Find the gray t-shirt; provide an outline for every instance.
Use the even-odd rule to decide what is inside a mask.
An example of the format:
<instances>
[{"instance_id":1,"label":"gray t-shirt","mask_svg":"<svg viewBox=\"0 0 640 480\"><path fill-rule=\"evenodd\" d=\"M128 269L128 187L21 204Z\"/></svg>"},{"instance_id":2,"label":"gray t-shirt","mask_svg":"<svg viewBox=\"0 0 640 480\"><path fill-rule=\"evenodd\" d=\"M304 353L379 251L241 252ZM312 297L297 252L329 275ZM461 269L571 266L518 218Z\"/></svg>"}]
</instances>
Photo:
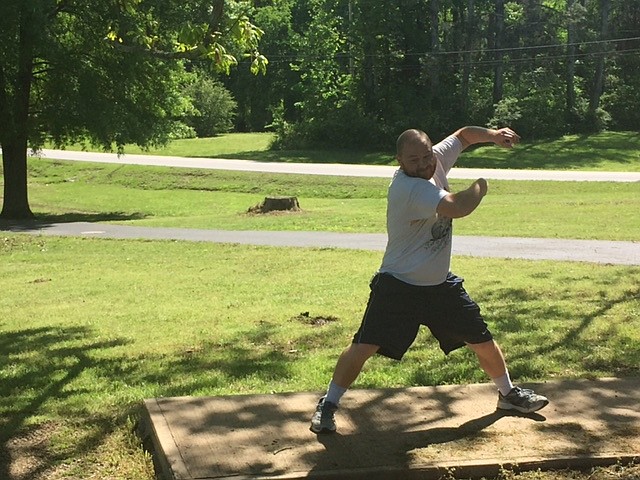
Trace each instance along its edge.
<instances>
[{"instance_id":1,"label":"gray t-shirt","mask_svg":"<svg viewBox=\"0 0 640 480\"><path fill-rule=\"evenodd\" d=\"M436 285L445 281L450 268L452 233L452 219L437 215L436 210L439 203L448 193L448 182L446 176L463 150L463 146L457 137L452 135L432 147L437 161L436 170L431 180L407 176L400 168L396 171L389 187L387 203L387 222L388 242L379 272L389 273L400 280L413 285Z\"/></svg>"}]
</instances>

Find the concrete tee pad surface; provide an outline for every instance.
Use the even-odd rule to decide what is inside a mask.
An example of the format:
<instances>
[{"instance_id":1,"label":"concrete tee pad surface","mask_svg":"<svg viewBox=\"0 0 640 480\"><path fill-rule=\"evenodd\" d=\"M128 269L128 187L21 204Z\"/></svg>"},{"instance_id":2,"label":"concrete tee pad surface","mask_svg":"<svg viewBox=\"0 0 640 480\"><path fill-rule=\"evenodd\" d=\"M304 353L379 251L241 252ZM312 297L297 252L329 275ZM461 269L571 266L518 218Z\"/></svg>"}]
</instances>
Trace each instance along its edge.
<instances>
[{"instance_id":1,"label":"concrete tee pad surface","mask_svg":"<svg viewBox=\"0 0 640 480\"><path fill-rule=\"evenodd\" d=\"M549 397L551 404L536 413L525 415L496 410L497 392L492 384L369 390L351 390L346 394L336 415L338 434L317 436L309 431L309 424L319 393L158 398L145 400L145 434L151 440L155 460L165 478L183 480L236 479L436 479L446 474L464 478L496 475L501 467L517 470L555 468L579 468L640 460L640 378L555 381L531 385L536 391Z\"/></svg>"}]
</instances>

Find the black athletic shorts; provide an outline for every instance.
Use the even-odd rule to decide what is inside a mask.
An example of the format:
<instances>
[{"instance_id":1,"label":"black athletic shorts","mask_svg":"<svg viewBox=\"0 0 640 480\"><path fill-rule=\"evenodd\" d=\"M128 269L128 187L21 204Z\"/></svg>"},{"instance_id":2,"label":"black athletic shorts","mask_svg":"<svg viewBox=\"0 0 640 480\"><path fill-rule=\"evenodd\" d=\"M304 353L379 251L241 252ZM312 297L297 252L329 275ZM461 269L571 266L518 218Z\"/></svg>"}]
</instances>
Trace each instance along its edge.
<instances>
[{"instance_id":1,"label":"black athletic shorts","mask_svg":"<svg viewBox=\"0 0 640 480\"><path fill-rule=\"evenodd\" d=\"M433 286L414 286L401 281L387 273L378 273L372 278L370 286L371 290L366 310L358 332L354 335L353 342L370 344L380 346L379 354L395 359L400 360L414 341L421 325L427 326L438 341L442 350L446 354L467 344L483 343L493 338L480 312L480 308L469 296L463 287L463 279L450 273L445 283Z\"/></svg>"}]
</instances>

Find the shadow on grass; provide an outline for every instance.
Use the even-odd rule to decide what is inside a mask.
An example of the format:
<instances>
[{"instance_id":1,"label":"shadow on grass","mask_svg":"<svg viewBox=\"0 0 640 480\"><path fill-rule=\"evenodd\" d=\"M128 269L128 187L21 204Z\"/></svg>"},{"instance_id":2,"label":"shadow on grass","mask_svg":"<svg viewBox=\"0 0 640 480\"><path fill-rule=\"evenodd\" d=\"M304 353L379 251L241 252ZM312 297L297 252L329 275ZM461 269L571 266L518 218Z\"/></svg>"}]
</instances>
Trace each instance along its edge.
<instances>
[{"instance_id":1,"label":"shadow on grass","mask_svg":"<svg viewBox=\"0 0 640 480\"><path fill-rule=\"evenodd\" d=\"M127 343L123 340L114 340L103 342L91 341L91 331L84 327L44 327L0 332L0 369L3 373L2 388L0 396L4 411L1 423L0 442L0 479L11 479L11 464L17 462L21 465L19 478L42 478L52 466L75 453L65 452L64 456L52 452L49 447L51 439L37 432L38 426L33 424L32 417L46 416L47 403L69 398L79 393L71 386L86 370L120 362L119 358L99 359L94 355ZM92 448L113 428L113 419L96 413L92 421L93 425L92 434L75 440L72 448L76 454ZM28 448L26 454L29 458L13 458L19 440L32 436L41 436L38 448ZM87 419L73 419L81 422Z\"/></svg>"},{"instance_id":2,"label":"shadow on grass","mask_svg":"<svg viewBox=\"0 0 640 480\"><path fill-rule=\"evenodd\" d=\"M306 163L329 164L334 163L359 165L357 164L370 165L396 165L394 155L390 153L334 150L316 151L310 150L292 151L267 150L265 151L257 151L239 152L232 154L227 154L215 155L216 158L231 159L250 160L258 162L271 163L279 162L290 163ZM200 155L193 158L209 158L204 155Z\"/></svg>"},{"instance_id":3,"label":"shadow on grass","mask_svg":"<svg viewBox=\"0 0 640 480\"><path fill-rule=\"evenodd\" d=\"M542 342L529 342L527 349L517 349L520 353L505 351L512 377L538 378L540 374L532 359L543 359L552 355L559 362L570 366L572 362L580 362L576 366L577 372L599 372L606 371L611 376L640 376L640 345L617 331L621 326L609 323L604 325L602 319L608 318L610 312L621 306L640 299L640 287L619 282L614 282L607 277L596 280L608 294L597 298L585 299L594 303L588 314L577 314L554 302L540 302L540 295L534 291L510 288L495 290L487 294L492 302L508 305L507 309L493 316L491 323L495 325L493 329L498 337L512 333L517 334L528 330L532 338L545 338ZM607 359L594 354L594 346L588 332L595 328L603 331L599 335L617 354ZM553 324L552 335L539 333L549 329L549 323ZM574 294L568 293L565 300L574 302ZM561 281L568 286L572 279L568 276ZM561 290L555 294L562 300L563 295ZM564 356L573 352L576 358Z\"/></svg>"},{"instance_id":4,"label":"shadow on grass","mask_svg":"<svg viewBox=\"0 0 640 480\"><path fill-rule=\"evenodd\" d=\"M199 348L186 348L156 353L136 353L132 346L127 356L110 351L115 347L127 345L127 340L117 339L103 342L95 339L95 332L85 327L46 327L0 332L0 369L4 376L0 400L5 410L0 437L0 478L11 478L9 467L12 458L11 439L26 432L27 421L41 414L50 400L63 404L55 414L63 412L72 419L75 414L78 430L91 423L64 454L49 454L49 464L37 464L26 478L43 478L50 466L94 450L114 428L124 425L128 417L140 413L142 398L131 399L125 390L137 386L144 396L165 397L196 395L217 390L228 390L231 383L240 382L250 392L258 389L257 385L289 381L295 376L294 360L281 345L272 344L279 326L261 322L251 329L244 329L233 336L208 340ZM374 444L367 444L361 459L374 459L391 447L399 466L409 465L412 450L435 444L482 436L484 430L504 416L496 411L473 419L455 428L419 427L419 418L409 431L394 429L380 432ZM598 318L629 298L638 298L640 291L637 287L629 287L608 298L602 299L593 312L575 322L561 336L541 345L531 344L521 356L525 360L530 356L545 355L564 348L573 349L580 345L581 334ZM309 404L309 411L293 412L283 408L274 409L273 403L265 403L258 410L261 414L249 416L238 406L232 413L235 417L248 419L246 425L256 444L264 441L261 435L273 428L274 417L279 425L288 422L301 422L306 429L313 404ZM96 395L105 395L97 389L113 389L114 398L121 398L114 405L97 412L85 412L80 404L85 392L73 385L85 371L96 369L104 386L95 385ZM349 455L361 446L358 435L321 439L325 450L310 453L306 460L320 467L331 467L338 455ZM527 302L533 294L523 290L505 289L495 293L505 301ZM356 407L363 420L386 403L383 396ZM619 421L617 410L604 407L593 414L605 424ZM544 318L546 307L538 305L520 313ZM519 330L504 317L500 327L503 331ZM588 444L597 452L601 439L589 438ZM313 344L313 335L322 336L325 330L315 330L304 342ZM443 416L451 413L446 409L449 398L441 398ZM193 425L194 433L203 433L206 425ZM251 467L269 469L275 465L265 464ZM567 442L575 432L568 431ZM629 398L629 406L638 399Z\"/></svg>"},{"instance_id":5,"label":"shadow on grass","mask_svg":"<svg viewBox=\"0 0 640 480\"><path fill-rule=\"evenodd\" d=\"M99 222L116 221L139 220L149 217L145 214L140 212L131 213L115 212L85 213L75 212L77 213L46 214L36 214L35 221L39 223L61 223L84 222Z\"/></svg>"},{"instance_id":6,"label":"shadow on grass","mask_svg":"<svg viewBox=\"0 0 640 480\"><path fill-rule=\"evenodd\" d=\"M618 163L622 171L628 171L630 166L638 163L637 151L640 146L640 135L629 132L604 132L597 135L570 135L562 138L524 143L513 150L507 151L490 146L478 146L468 149L472 154L462 156L458 163L460 167L469 168L529 169L566 170L590 168L601 164L604 157L610 162ZM389 151L377 152L333 150L265 150L238 152L232 154L210 155L219 158L251 160L261 162L366 164L371 165L396 165L394 154L394 145L389 145ZM206 154L196 156L206 158Z\"/></svg>"},{"instance_id":7,"label":"shadow on grass","mask_svg":"<svg viewBox=\"0 0 640 480\"><path fill-rule=\"evenodd\" d=\"M76 212L70 213L52 214L48 213L40 214L36 214L35 218L26 220L10 220L0 219L0 231L10 231L18 233L22 230L45 229L57 223L76 223L80 222L93 223L116 221L141 220L149 216L138 212L131 214L120 212L88 213Z\"/></svg>"},{"instance_id":8,"label":"shadow on grass","mask_svg":"<svg viewBox=\"0 0 640 480\"><path fill-rule=\"evenodd\" d=\"M618 164L621 171L638 171L633 165L637 165L638 159L637 151L640 146L640 135L634 133L604 132L597 135L572 135L547 141L538 141L522 144L513 150L507 152L493 147L479 146L468 150L474 152L469 155L463 154L459 162L459 166L469 168L528 169L565 170L582 169L599 166L605 159L609 165ZM607 170L616 169L610 166Z\"/></svg>"},{"instance_id":9,"label":"shadow on grass","mask_svg":"<svg viewBox=\"0 0 640 480\"><path fill-rule=\"evenodd\" d=\"M277 347L270 347L268 338L272 337L275 329L274 325L264 324L258 326L255 331L239 333L236 338L220 343L213 340L206 342L195 351L189 349L177 352L163 362L163 367L152 371L140 368L130 373L136 377L130 379L134 383L162 385L161 395L166 397L192 395L196 392L217 389L227 389L230 382L258 380L280 381L290 378L292 374L291 363L293 359Z\"/></svg>"},{"instance_id":10,"label":"shadow on grass","mask_svg":"<svg viewBox=\"0 0 640 480\"><path fill-rule=\"evenodd\" d=\"M203 356L178 350L173 353L137 354L128 346L129 354L115 353L113 348L131 345L129 340L118 338L100 342L92 329L84 327L46 327L0 331L0 371L2 382L0 393L0 479L25 478L34 479L49 478L57 466L76 462L81 465L102 445L110 434L141 415L143 398L155 396L177 396L192 395L200 390L210 391L217 388L228 388L229 381L271 378L276 379L290 376L290 358L277 351L239 346L249 343L263 344L271 333L271 327L265 326L250 334L240 334L228 344L206 346L219 352ZM142 390L139 398L133 398L128 389ZM85 400L87 396L96 397L95 407Z\"/></svg>"}]
</instances>

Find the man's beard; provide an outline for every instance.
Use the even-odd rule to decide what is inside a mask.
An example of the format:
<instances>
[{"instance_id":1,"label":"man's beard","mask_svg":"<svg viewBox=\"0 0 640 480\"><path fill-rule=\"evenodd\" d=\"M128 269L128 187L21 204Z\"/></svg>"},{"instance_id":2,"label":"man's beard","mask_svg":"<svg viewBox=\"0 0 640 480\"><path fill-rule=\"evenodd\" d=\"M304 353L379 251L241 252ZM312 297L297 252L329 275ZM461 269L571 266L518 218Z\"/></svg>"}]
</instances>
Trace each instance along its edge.
<instances>
[{"instance_id":1,"label":"man's beard","mask_svg":"<svg viewBox=\"0 0 640 480\"><path fill-rule=\"evenodd\" d=\"M435 173L435 167L431 168L432 167L419 171L417 176L426 180L430 180L432 178Z\"/></svg>"}]
</instances>

